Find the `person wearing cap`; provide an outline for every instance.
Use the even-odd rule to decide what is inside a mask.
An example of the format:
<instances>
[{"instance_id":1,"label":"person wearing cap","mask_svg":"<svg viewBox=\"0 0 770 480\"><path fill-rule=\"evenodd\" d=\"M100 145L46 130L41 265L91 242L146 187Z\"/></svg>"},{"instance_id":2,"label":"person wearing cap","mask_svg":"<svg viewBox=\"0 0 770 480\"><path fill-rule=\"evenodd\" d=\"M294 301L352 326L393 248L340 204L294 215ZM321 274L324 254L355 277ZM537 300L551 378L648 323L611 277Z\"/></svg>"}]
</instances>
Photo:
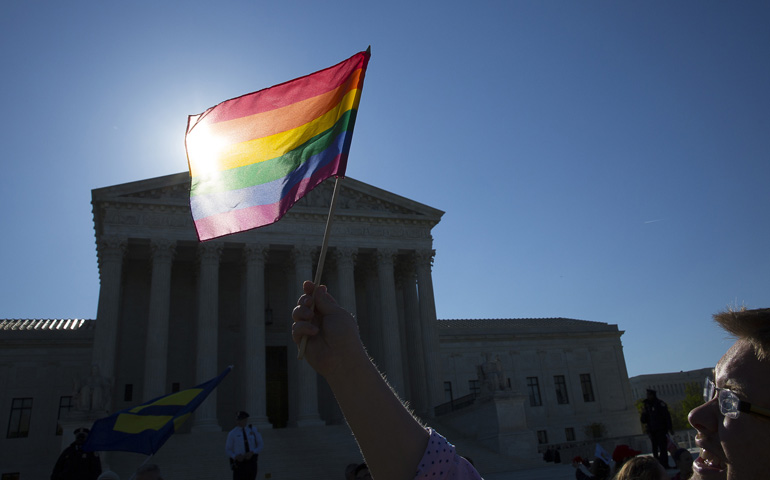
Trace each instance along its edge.
<instances>
[{"instance_id":1,"label":"person wearing cap","mask_svg":"<svg viewBox=\"0 0 770 480\"><path fill-rule=\"evenodd\" d=\"M674 434L673 429L672 420L666 403L657 398L656 390L651 389L647 389L647 397L643 402L641 417L641 423L645 425L647 434L651 441L653 457L658 460L665 469L671 468L668 461L668 453L667 449L668 443L667 433Z\"/></svg>"},{"instance_id":2,"label":"person wearing cap","mask_svg":"<svg viewBox=\"0 0 770 480\"><path fill-rule=\"evenodd\" d=\"M230 460L231 468L233 472L233 480L256 480L258 469L258 455L262 450L264 445L263 440L261 435L253 425L248 424L249 413L242 411L236 412L236 426L229 432L226 443L226 452Z\"/></svg>"},{"instance_id":3,"label":"person wearing cap","mask_svg":"<svg viewBox=\"0 0 770 480\"><path fill-rule=\"evenodd\" d=\"M79 428L74 431L75 439L60 455L55 465L51 476L51 480L96 480L102 472L101 461L97 452L87 452L83 451L82 446L88 437L90 430L86 428Z\"/></svg>"}]
</instances>

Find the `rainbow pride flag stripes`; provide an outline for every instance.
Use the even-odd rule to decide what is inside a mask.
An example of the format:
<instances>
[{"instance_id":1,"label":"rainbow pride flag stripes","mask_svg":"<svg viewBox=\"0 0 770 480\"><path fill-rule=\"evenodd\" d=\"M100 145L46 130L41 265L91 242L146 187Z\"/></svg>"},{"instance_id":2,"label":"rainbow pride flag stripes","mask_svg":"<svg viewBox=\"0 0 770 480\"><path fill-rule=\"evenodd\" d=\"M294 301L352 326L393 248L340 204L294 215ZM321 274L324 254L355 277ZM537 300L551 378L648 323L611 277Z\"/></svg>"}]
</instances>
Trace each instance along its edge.
<instances>
[{"instance_id":1,"label":"rainbow pride flag stripes","mask_svg":"<svg viewBox=\"0 0 770 480\"><path fill-rule=\"evenodd\" d=\"M297 201L330 176L344 176L365 74L370 56L368 51L358 53L337 65L291 81L225 101L198 115L189 115L185 142L191 179L190 206L199 240L203 241L271 224L279 220Z\"/></svg>"}]
</instances>

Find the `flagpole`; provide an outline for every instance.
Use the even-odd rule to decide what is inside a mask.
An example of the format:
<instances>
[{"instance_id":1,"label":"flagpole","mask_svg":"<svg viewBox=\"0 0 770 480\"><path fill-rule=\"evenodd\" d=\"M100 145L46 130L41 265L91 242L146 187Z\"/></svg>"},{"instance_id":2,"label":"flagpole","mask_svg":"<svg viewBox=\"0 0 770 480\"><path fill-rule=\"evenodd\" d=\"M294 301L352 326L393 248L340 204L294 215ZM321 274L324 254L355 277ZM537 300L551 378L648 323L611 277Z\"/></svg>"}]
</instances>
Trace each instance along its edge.
<instances>
[{"instance_id":1,"label":"flagpole","mask_svg":"<svg viewBox=\"0 0 770 480\"><path fill-rule=\"evenodd\" d=\"M326 253L328 248L328 241L334 212L342 178L343 177L336 177L335 185L331 201L320 254L313 285L318 286L320 282L325 260ZM301 342L298 353L297 359L303 359L307 341L307 336L303 336Z\"/></svg>"}]
</instances>

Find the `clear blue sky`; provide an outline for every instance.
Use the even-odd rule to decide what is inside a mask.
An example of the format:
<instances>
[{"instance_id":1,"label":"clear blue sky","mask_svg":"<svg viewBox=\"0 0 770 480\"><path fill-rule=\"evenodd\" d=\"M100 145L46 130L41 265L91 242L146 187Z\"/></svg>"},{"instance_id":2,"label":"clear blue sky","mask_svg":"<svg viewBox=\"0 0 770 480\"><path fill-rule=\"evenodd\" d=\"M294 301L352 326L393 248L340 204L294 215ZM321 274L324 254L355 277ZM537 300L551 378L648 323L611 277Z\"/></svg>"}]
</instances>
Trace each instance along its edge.
<instances>
[{"instance_id":1,"label":"clear blue sky","mask_svg":"<svg viewBox=\"0 0 770 480\"><path fill-rule=\"evenodd\" d=\"M727 306L770 307L770 2L650 1L353 2L137 1L6 1L0 3L2 189L0 318L95 318L98 286L90 190L187 170L183 139L187 117L221 101L330 66L371 45L372 53L349 162L347 175L447 212L435 231L434 283L439 318L570 317L619 325L630 376L713 366L730 343L709 318Z\"/></svg>"}]
</instances>

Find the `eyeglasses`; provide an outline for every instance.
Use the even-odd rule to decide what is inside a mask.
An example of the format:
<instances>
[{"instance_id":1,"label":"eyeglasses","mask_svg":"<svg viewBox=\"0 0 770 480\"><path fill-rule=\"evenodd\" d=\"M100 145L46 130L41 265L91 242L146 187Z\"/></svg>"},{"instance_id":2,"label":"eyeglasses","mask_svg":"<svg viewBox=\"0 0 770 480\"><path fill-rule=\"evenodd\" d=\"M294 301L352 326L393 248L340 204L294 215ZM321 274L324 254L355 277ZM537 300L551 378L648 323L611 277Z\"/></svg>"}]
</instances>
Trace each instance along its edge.
<instances>
[{"instance_id":1,"label":"eyeglasses","mask_svg":"<svg viewBox=\"0 0 770 480\"><path fill-rule=\"evenodd\" d=\"M710 378L706 378L703 393L704 402L710 402L717 394L720 411L724 416L734 419L738 418L740 412L755 414L766 418L770 418L770 409L753 406L751 403L740 400L737 395L732 390L717 387Z\"/></svg>"}]
</instances>

